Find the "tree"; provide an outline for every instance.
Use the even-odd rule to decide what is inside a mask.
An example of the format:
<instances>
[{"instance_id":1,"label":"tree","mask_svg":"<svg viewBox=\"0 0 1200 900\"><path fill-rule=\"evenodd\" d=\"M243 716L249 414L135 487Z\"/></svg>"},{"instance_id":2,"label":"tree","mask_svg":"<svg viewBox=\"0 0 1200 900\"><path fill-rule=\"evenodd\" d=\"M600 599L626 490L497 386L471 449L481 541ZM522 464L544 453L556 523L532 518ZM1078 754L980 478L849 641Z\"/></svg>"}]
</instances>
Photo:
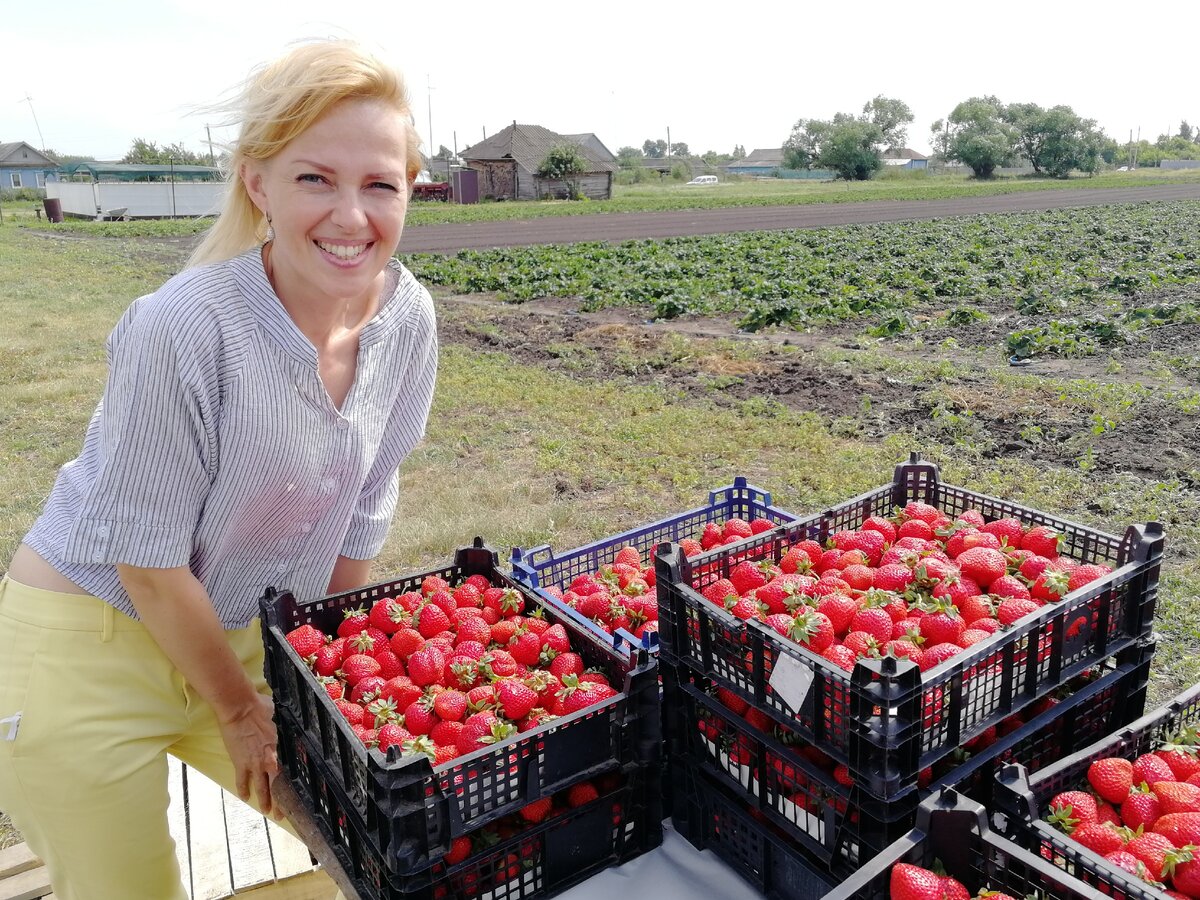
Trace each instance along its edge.
<instances>
[{"instance_id":1,"label":"tree","mask_svg":"<svg viewBox=\"0 0 1200 900\"><path fill-rule=\"evenodd\" d=\"M133 141L130 149L120 161L124 164L137 164L166 165L172 163L179 165L208 165L208 158L188 150L179 142L160 148L155 142L137 138Z\"/></svg>"},{"instance_id":2,"label":"tree","mask_svg":"<svg viewBox=\"0 0 1200 900\"><path fill-rule=\"evenodd\" d=\"M618 164L621 168L628 169L634 168L640 166L643 156L642 151L635 147L627 146L619 148L617 155Z\"/></svg>"},{"instance_id":3,"label":"tree","mask_svg":"<svg viewBox=\"0 0 1200 900\"><path fill-rule=\"evenodd\" d=\"M643 144L642 149L645 156L651 158L662 158L666 156L667 146L666 142L662 140L655 140L647 139Z\"/></svg>"},{"instance_id":4,"label":"tree","mask_svg":"<svg viewBox=\"0 0 1200 900\"><path fill-rule=\"evenodd\" d=\"M735 145L734 149L731 155L731 159L734 160L744 159L747 154L743 145Z\"/></svg>"},{"instance_id":5,"label":"tree","mask_svg":"<svg viewBox=\"0 0 1200 900\"><path fill-rule=\"evenodd\" d=\"M1011 161L1017 137L1016 129L1003 118L1004 105L993 96L971 98L958 104L949 116L943 128L947 158L959 161L970 167L976 178L991 178L995 169Z\"/></svg>"},{"instance_id":6,"label":"tree","mask_svg":"<svg viewBox=\"0 0 1200 900\"><path fill-rule=\"evenodd\" d=\"M784 167L792 169L811 169L819 156L822 142L831 125L828 121L812 119L799 119L794 126L791 133L783 144L784 156Z\"/></svg>"},{"instance_id":7,"label":"tree","mask_svg":"<svg viewBox=\"0 0 1200 900\"><path fill-rule=\"evenodd\" d=\"M833 170L839 178L847 180L866 180L883 166L879 148L886 140L883 129L875 122L838 113L825 134L817 161L820 166Z\"/></svg>"},{"instance_id":8,"label":"tree","mask_svg":"<svg viewBox=\"0 0 1200 900\"><path fill-rule=\"evenodd\" d=\"M1193 129L1189 124L1187 120L1182 120L1180 124L1178 136L1186 141L1193 141L1195 137Z\"/></svg>"},{"instance_id":9,"label":"tree","mask_svg":"<svg viewBox=\"0 0 1200 900\"><path fill-rule=\"evenodd\" d=\"M671 156L681 156L685 157L690 155L688 144L684 142L675 142L670 145L669 150Z\"/></svg>"},{"instance_id":10,"label":"tree","mask_svg":"<svg viewBox=\"0 0 1200 900\"><path fill-rule=\"evenodd\" d=\"M1003 111L1003 119L1017 129L1017 146L1037 173L1065 179L1073 168L1093 173L1098 169L1104 137L1099 131L1094 120L1080 118L1069 106L1057 106L1045 109L1033 103L1009 104Z\"/></svg>"},{"instance_id":11,"label":"tree","mask_svg":"<svg viewBox=\"0 0 1200 900\"><path fill-rule=\"evenodd\" d=\"M907 127L914 119L911 109L901 100L886 97L882 95L878 95L863 106L863 116L883 132L882 144L889 150L899 150L905 147L907 136Z\"/></svg>"},{"instance_id":12,"label":"tree","mask_svg":"<svg viewBox=\"0 0 1200 900\"><path fill-rule=\"evenodd\" d=\"M536 174L543 178L564 181L569 199L580 199L579 178L587 169L586 161L577 145L566 143L552 147L540 164Z\"/></svg>"},{"instance_id":13,"label":"tree","mask_svg":"<svg viewBox=\"0 0 1200 900\"><path fill-rule=\"evenodd\" d=\"M949 141L949 126L947 121L943 119L937 119L930 127L929 141L935 157L945 162L950 160Z\"/></svg>"}]
</instances>

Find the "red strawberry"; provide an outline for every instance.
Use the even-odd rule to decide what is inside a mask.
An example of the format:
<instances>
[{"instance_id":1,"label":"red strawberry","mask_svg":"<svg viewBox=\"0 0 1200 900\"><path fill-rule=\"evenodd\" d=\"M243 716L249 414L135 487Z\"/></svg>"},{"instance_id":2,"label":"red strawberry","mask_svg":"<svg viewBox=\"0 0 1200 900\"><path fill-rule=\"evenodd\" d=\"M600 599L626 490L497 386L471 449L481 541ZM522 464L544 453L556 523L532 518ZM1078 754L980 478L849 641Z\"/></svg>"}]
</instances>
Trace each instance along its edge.
<instances>
[{"instance_id":1,"label":"red strawberry","mask_svg":"<svg viewBox=\"0 0 1200 900\"><path fill-rule=\"evenodd\" d=\"M430 731L429 737L437 747L447 746L453 750L453 754L450 758L458 755L457 745L458 739L464 727L464 722L456 720L439 720Z\"/></svg>"},{"instance_id":2,"label":"red strawberry","mask_svg":"<svg viewBox=\"0 0 1200 900\"><path fill-rule=\"evenodd\" d=\"M1153 832L1148 832L1135 837L1129 841L1124 849L1139 859L1145 866L1152 880L1159 881L1163 880L1163 870L1167 853L1175 849L1175 845L1164 835Z\"/></svg>"},{"instance_id":3,"label":"red strawberry","mask_svg":"<svg viewBox=\"0 0 1200 900\"><path fill-rule=\"evenodd\" d=\"M1166 744L1154 754L1164 760L1171 770L1176 780L1185 781L1200 772L1200 756L1195 745L1188 745Z\"/></svg>"},{"instance_id":4,"label":"red strawberry","mask_svg":"<svg viewBox=\"0 0 1200 900\"><path fill-rule=\"evenodd\" d=\"M1092 788L1100 797L1114 804L1121 804L1128 798L1132 783L1132 765L1130 761L1119 757L1097 759L1090 764L1087 774L1088 781Z\"/></svg>"},{"instance_id":5,"label":"red strawberry","mask_svg":"<svg viewBox=\"0 0 1200 900\"><path fill-rule=\"evenodd\" d=\"M979 527L981 531L993 534L1005 544L1014 548L1023 547L1022 538L1024 534L1024 526L1018 519L1007 517L986 523Z\"/></svg>"},{"instance_id":6,"label":"red strawberry","mask_svg":"<svg viewBox=\"0 0 1200 900\"><path fill-rule=\"evenodd\" d=\"M511 678L501 679L497 685L496 694L500 704L500 708L505 718L515 722L525 718L533 708L537 706L539 702L538 694L520 681Z\"/></svg>"},{"instance_id":7,"label":"red strawberry","mask_svg":"<svg viewBox=\"0 0 1200 900\"><path fill-rule=\"evenodd\" d=\"M1052 561L1036 578L1030 588L1031 597L1046 602L1056 602L1069 591L1069 574L1056 563Z\"/></svg>"},{"instance_id":8,"label":"red strawberry","mask_svg":"<svg viewBox=\"0 0 1200 900\"><path fill-rule=\"evenodd\" d=\"M1126 800L1120 805L1120 813L1123 823L1130 828L1135 830L1139 828L1150 829L1154 828L1162 813L1161 803L1156 795L1150 791L1148 786L1143 782L1138 782L1132 789Z\"/></svg>"},{"instance_id":9,"label":"red strawberry","mask_svg":"<svg viewBox=\"0 0 1200 900\"><path fill-rule=\"evenodd\" d=\"M414 653L409 657L407 666L408 676L415 685L422 687L440 682L443 676L445 665L445 659L441 652L433 647L426 647Z\"/></svg>"},{"instance_id":10,"label":"red strawberry","mask_svg":"<svg viewBox=\"0 0 1200 900\"><path fill-rule=\"evenodd\" d=\"M342 677L352 687L365 678L378 675L381 670L380 663L371 656L363 654L352 654L343 660L341 668Z\"/></svg>"},{"instance_id":11,"label":"red strawberry","mask_svg":"<svg viewBox=\"0 0 1200 900\"><path fill-rule=\"evenodd\" d=\"M1006 574L1007 562L1003 554L998 550L981 547L975 547L963 551L954 559L962 574L974 580L985 592L991 584Z\"/></svg>"},{"instance_id":12,"label":"red strawberry","mask_svg":"<svg viewBox=\"0 0 1200 900\"><path fill-rule=\"evenodd\" d=\"M929 613L921 618L919 627L921 636L925 639L925 647L946 643L957 644L964 630L964 622L954 606L938 607L938 611Z\"/></svg>"},{"instance_id":13,"label":"red strawberry","mask_svg":"<svg viewBox=\"0 0 1200 900\"><path fill-rule=\"evenodd\" d=\"M730 595L737 596L739 593L732 581L727 578L721 578L704 588L701 592L703 597L718 606L724 606L725 599Z\"/></svg>"},{"instance_id":14,"label":"red strawberry","mask_svg":"<svg viewBox=\"0 0 1200 900\"><path fill-rule=\"evenodd\" d=\"M1063 542L1062 537L1058 531L1048 526L1041 525L1032 527L1018 543L1009 542L1012 546L1031 551L1040 556L1051 559L1059 557Z\"/></svg>"},{"instance_id":15,"label":"red strawberry","mask_svg":"<svg viewBox=\"0 0 1200 900\"><path fill-rule=\"evenodd\" d=\"M1157 782L1175 780L1175 776L1166 760L1154 753L1150 753L1137 757L1132 763L1132 783L1136 785L1145 784L1152 785Z\"/></svg>"},{"instance_id":16,"label":"red strawberry","mask_svg":"<svg viewBox=\"0 0 1200 900\"><path fill-rule=\"evenodd\" d=\"M469 836L464 835L456 838L451 842L450 849L443 859L447 866L454 866L466 860L472 854L472 842Z\"/></svg>"},{"instance_id":17,"label":"red strawberry","mask_svg":"<svg viewBox=\"0 0 1200 900\"><path fill-rule=\"evenodd\" d=\"M808 609L794 616L785 635L797 643L807 646L815 653L820 653L832 644L834 639L834 629L828 617L819 611Z\"/></svg>"},{"instance_id":18,"label":"red strawberry","mask_svg":"<svg viewBox=\"0 0 1200 900\"><path fill-rule=\"evenodd\" d=\"M1117 830L1109 824L1096 822L1079 825L1071 834L1072 839L1101 856L1122 849L1125 845L1125 841Z\"/></svg>"},{"instance_id":19,"label":"red strawberry","mask_svg":"<svg viewBox=\"0 0 1200 900\"><path fill-rule=\"evenodd\" d=\"M1093 823L1097 821L1097 802L1091 795L1081 791L1066 791L1058 794L1051 798L1047 820L1069 834L1080 824Z\"/></svg>"},{"instance_id":20,"label":"red strawberry","mask_svg":"<svg viewBox=\"0 0 1200 900\"><path fill-rule=\"evenodd\" d=\"M377 747L385 753L390 746L400 746L413 738L412 734L403 727L394 723L389 723L381 726L377 732Z\"/></svg>"},{"instance_id":21,"label":"red strawberry","mask_svg":"<svg viewBox=\"0 0 1200 900\"><path fill-rule=\"evenodd\" d=\"M523 631L517 633L509 642L505 649L517 663L527 666L535 666L539 660L542 648L542 638L537 634L530 631Z\"/></svg>"},{"instance_id":22,"label":"red strawberry","mask_svg":"<svg viewBox=\"0 0 1200 900\"><path fill-rule=\"evenodd\" d=\"M363 721L365 710L361 705L345 700L336 700L335 704L342 715L352 725L361 725Z\"/></svg>"},{"instance_id":23,"label":"red strawberry","mask_svg":"<svg viewBox=\"0 0 1200 900\"><path fill-rule=\"evenodd\" d=\"M1143 862L1132 854L1124 850L1118 850L1105 855L1104 859L1120 869L1142 880L1149 880L1149 873Z\"/></svg>"},{"instance_id":24,"label":"red strawberry","mask_svg":"<svg viewBox=\"0 0 1200 900\"><path fill-rule=\"evenodd\" d=\"M940 518L942 514L936 507L918 500L912 500L907 502L902 511L902 519L907 520L917 519L931 524Z\"/></svg>"},{"instance_id":25,"label":"red strawberry","mask_svg":"<svg viewBox=\"0 0 1200 900\"><path fill-rule=\"evenodd\" d=\"M1111 566L1096 564L1086 564L1079 566L1071 571L1068 579L1067 592L1072 592L1111 573Z\"/></svg>"},{"instance_id":26,"label":"red strawberry","mask_svg":"<svg viewBox=\"0 0 1200 900\"><path fill-rule=\"evenodd\" d=\"M582 658L574 652L560 653L550 662L549 672L561 681L564 676L572 674L577 676L582 674L584 668Z\"/></svg>"},{"instance_id":27,"label":"red strawberry","mask_svg":"<svg viewBox=\"0 0 1200 900\"><path fill-rule=\"evenodd\" d=\"M1027 587L1014 576L1005 575L992 582L987 590L992 596L1003 598L1013 598L1029 600L1031 596Z\"/></svg>"},{"instance_id":28,"label":"red strawberry","mask_svg":"<svg viewBox=\"0 0 1200 900\"><path fill-rule=\"evenodd\" d=\"M433 709L440 720L459 721L466 715L467 706L467 695L459 690L447 690L439 693L434 697Z\"/></svg>"},{"instance_id":29,"label":"red strawberry","mask_svg":"<svg viewBox=\"0 0 1200 900\"><path fill-rule=\"evenodd\" d=\"M459 737L457 748L461 754L468 754L487 746L505 740L516 732L513 726L500 720L492 712L479 712L468 718Z\"/></svg>"},{"instance_id":30,"label":"red strawberry","mask_svg":"<svg viewBox=\"0 0 1200 900\"><path fill-rule=\"evenodd\" d=\"M925 868L905 863L897 863L892 868L890 876L890 900L944 900L945 894L942 877Z\"/></svg>"},{"instance_id":31,"label":"red strawberry","mask_svg":"<svg viewBox=\"0 0 1200 900\"><path fill-rule=\"evenodd\" d=\"M1151 787L1154 794L1159 798L1163 814L1200 812L1200 787L1191 784L1172 781L1155 782Z\"/></svg>"},{"instance_id":32,"label":"red strawberry","mask_svg":"<svg viewBox=\"0 0 1200 900\"><path fill-rule=\"evenodd\" d=\"M572 808L581 806L598 799L599 793L594 785L589 781L584 781L569 788L567 798L567 805Z\"/></svg>"},{"instance_id":33,"label":"red strawberry","mask_svg":"<svg viewBox=\"0 0 1200 900\"><path fill-rule=\"evenodd\" d=\"M451 622L450 617L443 608L432 602L425 605L418 614L416 627L418 631L424 638L429 639L449 629Z\"/></svg>"},{"instance_id":34,"label":"red strawberry","mask_svg":"<svg viewBox=\"0 0 1200 900\"><path fill-rule=\"evenodd\" d=\"M366 629L370 623L368 613L361 607L344 611L344 617L337 630L338 635L342 637L349 637Z\"/></svg>"},{"instance_id":35,"label":"red strawberry","mask_svg":"<svg viewBox=\"0 0 1200 900\"><path fill-rule=\"evenodd\" d=\"M996 619L1005 627L1013 624L1036 611L1042 605L1032 599L1028 600L1011 597L1003 600L997 609Z\"/></svg>"},{"instance_id":36,"label":"red strawberry","mask_svg":"<svg viewBox=\"0 0 1200 900\"><path fill-rule=\"evenodd\" d=\"M736 592L740 595L766 584L768 579L765 571L763 562L745 560L736 565L730 572L729 579L733 585Z\"/></svg>"},{"instance_id":37,"label":"red strawberry","mask_svg":"<svg viewBox=\"0 0 1200 900\"><path fill-rule=\"evenodd\" d=\"M304 624L284 635L286 640L303 660L307 660L311 657L315 657L318 652L327 643L327 638L321 631L310 624Z\"/></svg>"},{"instance_id":38,"label":"red strawberry","mask_svg":"<svg viewBox=\"0 0 1200 900\"><path fill-rule=\"evenodd\" d=\"M1190 844L1200 845L1200 814L1194 813L1175 813L1162 816L1151 826L1146 826L1155 832L1163 835L1180 847Z\"/></svg>"},{"instance_id":39,"label":"red strawberry","mask_svg":"<svg viewBox=\"0 0 1200 900\"><path fill-rule=\"evenodd\" d=\"M552 798L542 798L527 805L520 810L520 815L524 820L533 824L541 823L550 813L553 806L553 802Z\"/></svg>"},{"instance_id":40,"label":"red strawberry","mask_svg":"<svg viewBox=\"0 0 1200 900\"><path fill-rule=\"evenodd\" d=\"M405 661L415 652L424 646L425 639L419 632L411 628L400 628L390 639L389 643L392 650L401 661Z\"/></svg>"},{"instance_id":41,"label":"red strawberry","mask_svg":"<svg viewBox=\"0 0 1200 900\"><path fill-rule=\"evenodd\" d=\"M864 631L881 644L887 643L892 638L893 621L890 615L883 609L867 607L859 610L850 621L849 631Z\"/></svg>"},{"instance_id":42,"label":"red strawberry","mask_svg":"<svg viewBox=\"0 0 1200 900\"><path fill-rule=\"evenodd\" d=\"M345 639L340 638L320 648L317 652L314 664L314 670L318 675L327 676L332 676L341 665L344 657Z\"/></svg>"},{"instance_id":43,"label":"red strawberry","mask_svg":"<svg viewBox=\"0 0 1200 900\"><path fill-rule=\"evenodd\" d=\"M373 604L368 616L371 626L388 635L394 634L401 627L407 624L411 617L407 610L394 598L381 598Z\"/></svg>"}]
</instances>

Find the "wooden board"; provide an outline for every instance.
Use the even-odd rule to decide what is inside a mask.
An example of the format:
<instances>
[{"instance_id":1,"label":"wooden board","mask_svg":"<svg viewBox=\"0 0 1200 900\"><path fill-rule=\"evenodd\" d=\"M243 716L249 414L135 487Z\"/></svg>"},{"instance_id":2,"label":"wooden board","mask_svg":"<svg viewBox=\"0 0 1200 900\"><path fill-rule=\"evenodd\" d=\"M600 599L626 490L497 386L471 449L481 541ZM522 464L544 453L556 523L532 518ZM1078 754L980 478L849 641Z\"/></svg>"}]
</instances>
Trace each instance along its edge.
<instances>
[{"instance_id":1,"label":"wooden board","mask_svg":"<svg viewBox=\"0 0 1200 900\"><path fill-rule=\"evenodd\" d=\"M190 891L191 887L191 868L188 835L185 779L186 767L174 757L168 755L168 791L170 799L168 810L168 826L175 845L176 856L185 888Z\"/></svg>"},{"instance_id":2,"label":"wooden board","mask_svg":"<svg viewBox=\"0 0 1200 900\"><path fill-rule=\"evenodd\" d=\"M308 847L304 843L274 822L267 820L267 828L276 879L283 879L313 871L314 863Z\"/></svg>"},{"instance_id":3,"label":"wooden board","mask_svg":"<svg viewBox=\"0 0 1200 900\"><path fill-rule=\"evenodd\" d=\"M190 860L192 900L221 900L233 894L229 847L226 836L223 791L217 784L189 768L184 772L188 811L188 825L187 832Z\"/></svg>"},{"instance_id":4,"label":"wooden board","mask_svg":"<svg viewBox=\"0 0 1200 900\"><path fill-rule=\"evenodd\" d=\"M275 876L266 821L262 814L256 811L228 792L222 792L225 831L229 854L232 883L235 893L259 885L273 881Z\"/></svg>"}]
</instances>

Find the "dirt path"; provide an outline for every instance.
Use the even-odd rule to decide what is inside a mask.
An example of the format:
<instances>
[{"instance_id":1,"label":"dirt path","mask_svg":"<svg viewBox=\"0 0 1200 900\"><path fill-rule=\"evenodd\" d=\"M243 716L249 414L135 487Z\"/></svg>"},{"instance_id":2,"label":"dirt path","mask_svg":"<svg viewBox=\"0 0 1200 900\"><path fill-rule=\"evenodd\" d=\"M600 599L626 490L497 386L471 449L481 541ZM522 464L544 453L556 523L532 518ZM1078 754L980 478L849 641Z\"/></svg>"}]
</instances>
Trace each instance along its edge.
<instances>
[{"instance_id":1,"label":"dirt path","mask_svg":"<svg viewBox=\"0 0 1200 900\"><path fill-rule=\"evenodd\" d=\"M1127 188L1043 190L991 196L919 201L882 201L782 206L763 206L638 213L589 214L536 219L415 226L405 229L400 251L448 253L466 249L591 241L610 241L765 230L781 230L1021 211L1034 211L1150 201L1200 200L1200 183Z\"/></svg>"}]
</instances>

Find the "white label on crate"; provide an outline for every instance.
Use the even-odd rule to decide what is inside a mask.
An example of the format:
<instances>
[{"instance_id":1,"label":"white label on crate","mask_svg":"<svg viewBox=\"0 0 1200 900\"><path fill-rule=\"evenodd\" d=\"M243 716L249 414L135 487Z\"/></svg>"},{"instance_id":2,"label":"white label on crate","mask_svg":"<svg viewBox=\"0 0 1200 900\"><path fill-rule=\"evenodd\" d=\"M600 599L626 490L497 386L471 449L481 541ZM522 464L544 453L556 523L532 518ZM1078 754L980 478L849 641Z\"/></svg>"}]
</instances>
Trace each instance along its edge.
<instances>
[{"instance_id":1,"label":"white label on crate","mask_svg":"<svg viewBox=\"0 0 1200 900\"><path fill-rule=\"evenodd\" d=\"M0 740L7 742L15 741L19 730L19 727L23 712L19 711L13 715L0 720Z\"/></svg>"},{"instance_id":2,"label":"white label on crate","mask_svg":"<svg viewBox=\"0 0 1200 900\"><path fill-rule=\"evenodd\" d=\"M794 712L800 712L803 708L814 679L814 672L787 653L781 653L776 657L769 681L769 685L775 694L781 698Z\"/></svg>"}]
</instances>

